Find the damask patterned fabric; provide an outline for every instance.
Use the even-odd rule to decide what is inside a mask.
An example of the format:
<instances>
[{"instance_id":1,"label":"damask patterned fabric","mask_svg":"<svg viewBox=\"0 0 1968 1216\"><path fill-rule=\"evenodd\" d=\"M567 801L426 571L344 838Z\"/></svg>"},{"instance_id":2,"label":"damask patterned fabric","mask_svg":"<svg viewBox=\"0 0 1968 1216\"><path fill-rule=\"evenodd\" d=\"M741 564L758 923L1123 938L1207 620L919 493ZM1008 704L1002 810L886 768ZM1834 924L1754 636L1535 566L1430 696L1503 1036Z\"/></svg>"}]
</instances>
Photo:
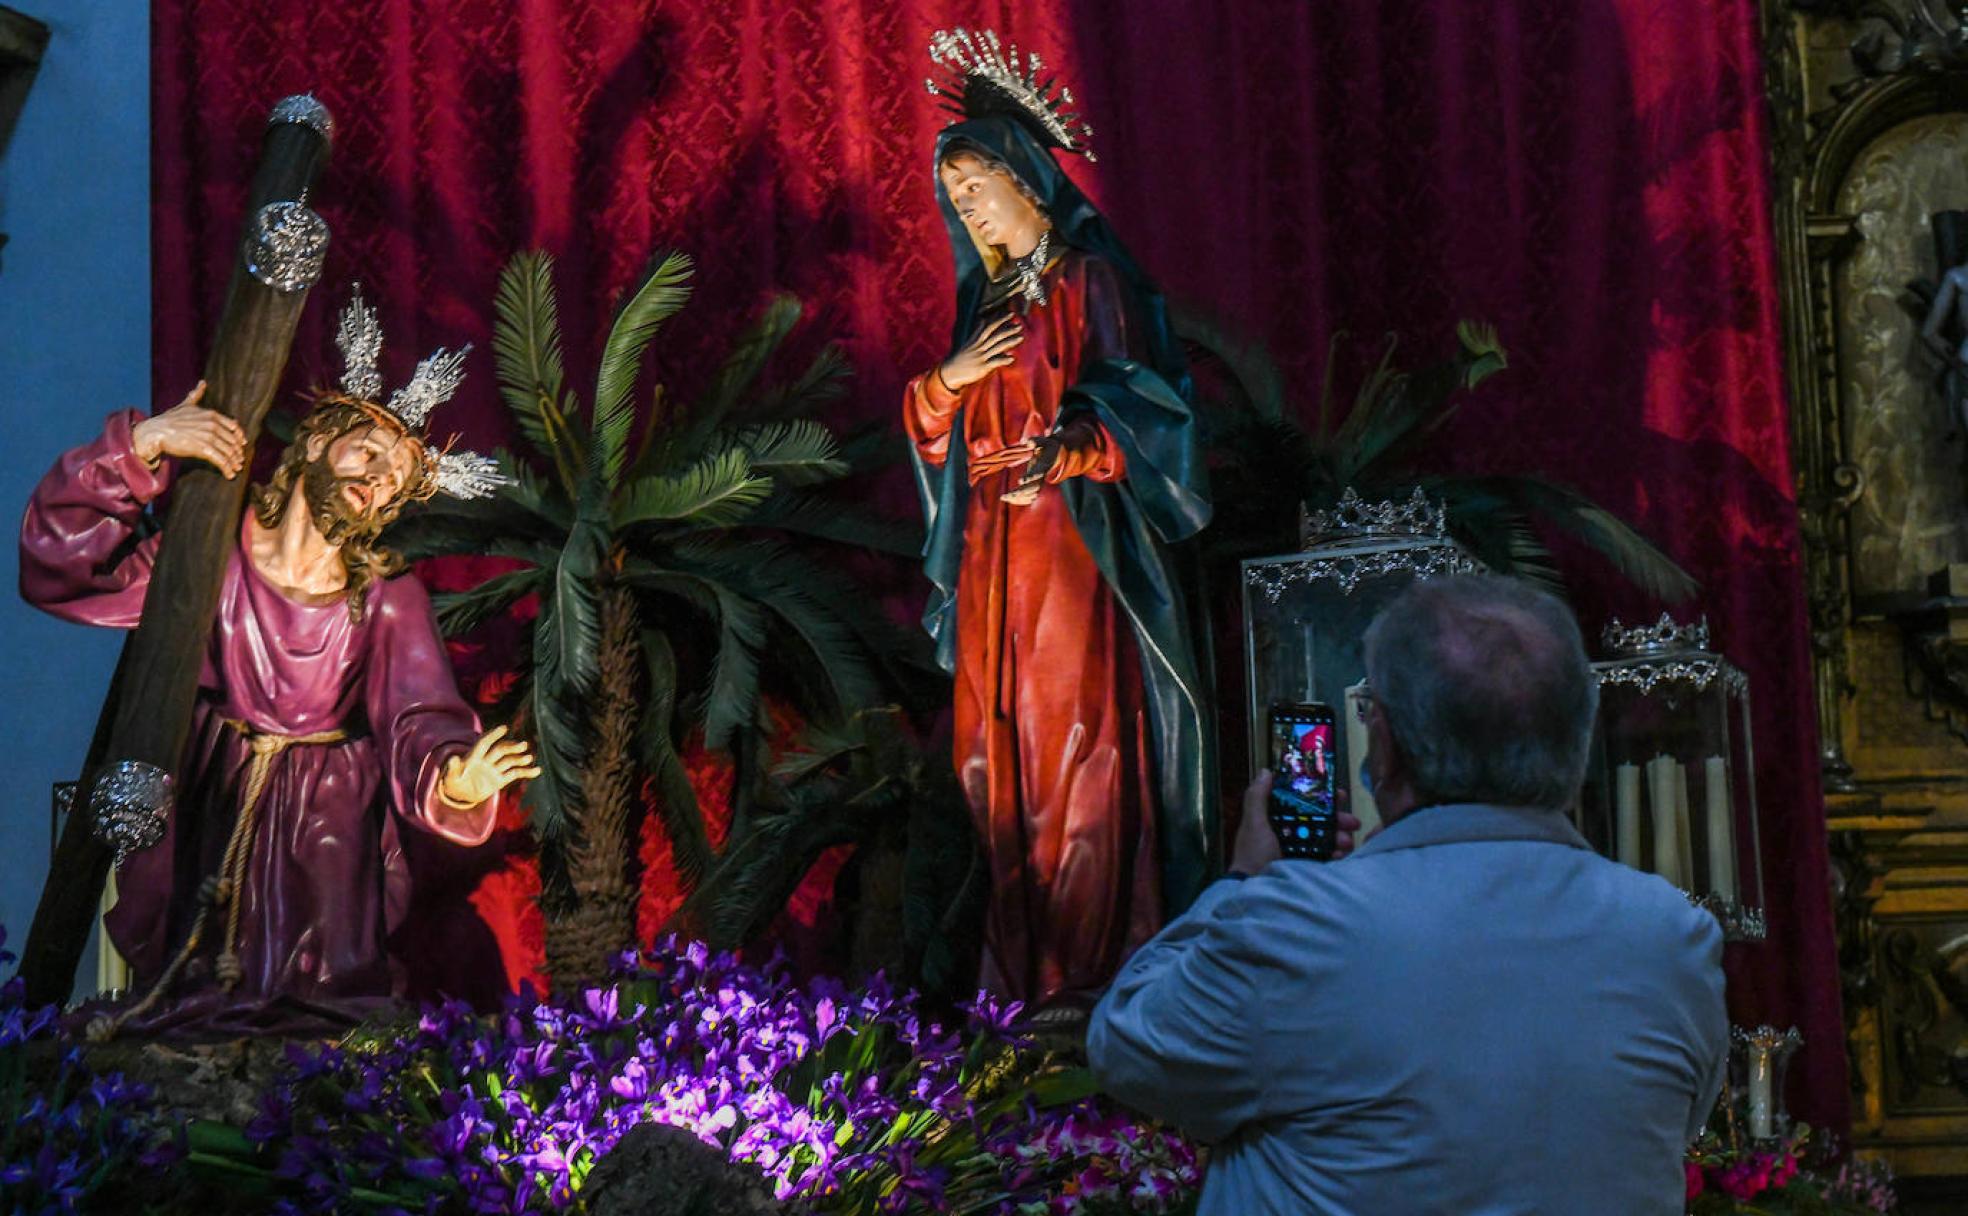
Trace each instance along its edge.
<instances>
[{"instance_id":1,"label":"damask patterned fabric","mask_svg":"<svg viewBox=\"0 0 1968 1216\"><path fill-rule=\"evenodd\" d=\"M1648 531L1698 575L1719 643L1753 675L1771 944L1733 952L1735 1018L1802 1027L1795 1111L1817 1125L1846 1123L1845 1074L1777 317L1754 0L1246 0L1234 6L1169 0L522 0L154 0L154 301L157 396L171 401L195 380L215 322L264 110L283 93L313 89L338 117L337 151L315 197L335 232L324 287L337 300L359 278L394 326L385 377L405 377L418 350L488 338L493 279L510 252L537 244L558 254L572 367L592 367L588 342L652 248L680 245L700 259L699 299L658 342L665 375L690 385L694 342L728 330L768 287L798 291L847 342L861 379L841 421L885 417L906 377L942 355L953 294L927 159L941 117L922 90L927 34L943 25L997 26L1057 64L1085 102L1100 162L1070 166L1171 297L1267 340L1309 385L1336 331L1358 336L1339 383L1388 330L1419 356L1445 347L1460 316L1497 324L1513 363L1440 437L1439 462L1463 470L1540 472L1576 485ZM484 450L509 438L483 358L457 407L471 445ZM289 382L295 389L335 378L326 301L304 319ZM1584 623L1657 614L1580 561Z\"/></svg>"}]
</instances>

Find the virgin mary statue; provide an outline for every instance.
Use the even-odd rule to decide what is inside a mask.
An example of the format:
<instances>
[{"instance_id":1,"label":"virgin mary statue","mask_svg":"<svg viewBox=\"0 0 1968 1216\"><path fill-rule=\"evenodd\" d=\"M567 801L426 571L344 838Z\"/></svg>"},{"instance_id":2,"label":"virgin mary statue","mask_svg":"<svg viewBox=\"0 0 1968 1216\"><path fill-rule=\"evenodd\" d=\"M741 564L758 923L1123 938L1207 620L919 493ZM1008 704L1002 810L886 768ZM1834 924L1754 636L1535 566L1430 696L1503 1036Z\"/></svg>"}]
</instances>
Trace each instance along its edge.
<instances>
[{"instance_id":1,"label":"virgin mary statue","mask_svg":"<svg viewBox=\"0 0 1968 1216\"><path fill-rule=\"evenodd\" d=\"M994 34L954 31L931 41L946 81L931 84L963 117L938 135L932 167L957 273L956 317L950 355L908 383L902 408L928 524L926 572L933 585L925 622L955 683L955 765L990 863L983 983L1038 1007L1081 1008L1108 983L1128 953L1191 902L1219 865L1212 727L1205 716L1205 678L1170 545L1194 536L1210 519L1210 503L1184 361L1167 325L1162 297L1096 208L1059 168L1050 149L1084 153L1085 128L1041 79L1037 59L1004 52Z\"/></svg>"}]
</instances>

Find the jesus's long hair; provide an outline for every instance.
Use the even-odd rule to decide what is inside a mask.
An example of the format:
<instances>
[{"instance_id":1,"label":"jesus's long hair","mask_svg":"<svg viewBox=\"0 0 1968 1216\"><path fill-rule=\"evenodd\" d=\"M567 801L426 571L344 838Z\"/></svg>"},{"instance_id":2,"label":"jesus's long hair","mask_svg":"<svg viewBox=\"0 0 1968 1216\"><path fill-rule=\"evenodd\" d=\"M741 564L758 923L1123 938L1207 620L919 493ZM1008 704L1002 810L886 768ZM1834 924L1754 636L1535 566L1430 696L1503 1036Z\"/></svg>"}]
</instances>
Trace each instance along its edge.
<instances>
[{"instance_id":1,"label":"jesus's long hair","mask_svg":"<svg viewBox=\"0 0 1968 1216\"><path fill-rule=\"evenodd\" d=\"M325 395L318 406L305 416L270 479L252 490L252 506L259 525L270 530L281 523L298 481L302 486L303 497L325 539L338 545L348 578L346 592L352 621L361 621L369 586L378 579L393 576L408 567L401 555L378 544L378 536L413 497L412 492L399 493L378 512L356 515L340 492L340 481L326 465L327 446L361 425L382 425L371 410L351 399ZM308 448L317 436L324 438L319 460L310 460Z\"/></svg>"}]
</instances>

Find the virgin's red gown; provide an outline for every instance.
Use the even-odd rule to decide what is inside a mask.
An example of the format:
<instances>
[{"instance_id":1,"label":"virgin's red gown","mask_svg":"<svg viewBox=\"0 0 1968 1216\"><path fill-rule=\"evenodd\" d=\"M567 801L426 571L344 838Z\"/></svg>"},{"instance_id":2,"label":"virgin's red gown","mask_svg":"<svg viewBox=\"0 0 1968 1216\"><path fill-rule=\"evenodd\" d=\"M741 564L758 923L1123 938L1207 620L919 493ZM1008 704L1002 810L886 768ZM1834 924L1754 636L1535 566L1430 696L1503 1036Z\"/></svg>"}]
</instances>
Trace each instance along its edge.
<instances>
[{"instance_id":1,"label":"virgin's red gown","mask_svg":"<svg viewBox=\"0 0 1968 1216\"><path fill-rule=\"evenodd\" d=\"M1000 500L1019 478L1016 470L976 479L968 499L956 601L955 766L984 844L992 880L982 982L993 990L1035 1005L1104 988L1128 953L1154 935L1161 919L1150 744L1139 657L1131 626L1077 531L1056 485L1074 475L1112 483L1126 477L1126 458L1098 422L1083 417L1061 432L1065 446L1035 504L1019 507ZM904 423L925 462L945 464L959 407L969 460L1055 431L1062 396L1087 365L1129 355L1125 289L1107 261L1069 249L1044 274L1048 303L1029 307L1014 363L952 395L933 371L913 379L905 391Z\"/></svg>"}]
</instances>

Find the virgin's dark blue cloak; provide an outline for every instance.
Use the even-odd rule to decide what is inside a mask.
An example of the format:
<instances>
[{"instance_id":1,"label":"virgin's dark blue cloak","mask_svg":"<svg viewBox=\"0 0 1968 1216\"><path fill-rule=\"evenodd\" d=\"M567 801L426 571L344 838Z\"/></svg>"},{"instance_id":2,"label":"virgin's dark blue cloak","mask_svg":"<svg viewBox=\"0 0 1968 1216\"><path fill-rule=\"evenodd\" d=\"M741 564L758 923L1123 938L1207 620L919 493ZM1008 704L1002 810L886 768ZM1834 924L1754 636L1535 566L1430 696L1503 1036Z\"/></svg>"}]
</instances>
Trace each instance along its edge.
<instances>
[{"instance_id":1,"label":"virgin's dark blue cloak","mask_svg":"<svg viewBox=\"0 0 1968 1216\"><path fill-rule=\"evenodd\" d=\"M1062 399L1058 422L1091 415L1103 425L1126 456L1126 476L1107 485L1076 477L1058 485L1084 543L1130 621L1140 653L1153 746L1157 794L1156 819L1165 916L1179 915L1220 871L1221 849L1217 809L1214 724L1209 715L1209 667L1196 650L1197 631L1172 545L1195 536L1210 520L1211 506L1198 424L1187 399L1190 384L1181 351L1167 323L1165 301L1095 207L1058 167L1051 154L1013 119L989 118L952 125L939 136L934 167L954 140L975 145L1004 162L1041 201L1058 241L1107 260L1131 290L1130 329L1145 360L1107 359L1087 368ZM910 445L926 519L925 571L933 585L924 619L943 669L954 672L957 646L956 587L961 563L968 495L964 420L959 407L945 465L933 467ZM991 273L939 182L932 177L956 262L958 307L951 345L953 353L975 331Z\"/></svg>"}]
</instances>

